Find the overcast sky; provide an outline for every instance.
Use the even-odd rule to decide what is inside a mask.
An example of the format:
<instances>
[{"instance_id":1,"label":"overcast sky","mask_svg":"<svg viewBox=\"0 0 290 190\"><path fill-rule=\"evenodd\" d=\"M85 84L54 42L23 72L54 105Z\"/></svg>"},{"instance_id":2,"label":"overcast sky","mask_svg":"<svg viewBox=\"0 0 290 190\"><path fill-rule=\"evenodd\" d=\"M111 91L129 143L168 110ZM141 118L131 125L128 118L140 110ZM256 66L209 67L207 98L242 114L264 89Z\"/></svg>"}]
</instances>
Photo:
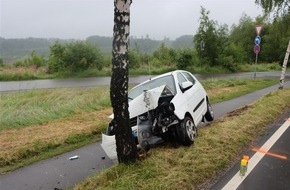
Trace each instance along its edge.
<instances>
[{"instance_id":1,"label":"overcast sky","mask_svg":"<svg viewBox=\"0 0 290 190\"><path fill-rule=\"evenodd\" d=\"M6 38L17 38L38 37L43 38L84 39L92 35L108 36L112 36L113 32L113 20L114 8L113 4L114 0L0 0L0 36ZM147 35L151 38L160 40L166 37L174 39L180 36L189 34L194 35L199 25L200 10L201 5L210 11L210 19L216 20L220 24L227 24L230 26L235 23L238 24L239 20L244 13L253 18L262 14L262 9L253 3L256 0L133 0L131 7L131 19L130 36L143 37Z\"/></svg>"}]
</instances>

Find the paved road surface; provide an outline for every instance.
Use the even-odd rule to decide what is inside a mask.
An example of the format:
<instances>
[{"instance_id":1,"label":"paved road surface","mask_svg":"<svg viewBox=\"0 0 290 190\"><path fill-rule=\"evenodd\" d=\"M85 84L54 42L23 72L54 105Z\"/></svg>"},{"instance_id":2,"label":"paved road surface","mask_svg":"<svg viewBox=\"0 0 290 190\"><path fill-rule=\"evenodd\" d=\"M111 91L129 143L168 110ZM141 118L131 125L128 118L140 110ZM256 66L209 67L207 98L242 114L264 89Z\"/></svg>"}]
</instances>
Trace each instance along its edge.
<instances>
[{"instance_id":1,"label":"paved road surface","mask_svg":"<svg viewBox=\"0 0 290 190\"><path fill-rule=\"evenodd\" d=\"M73 187L77 183L81 182L85 178L91 175L95 172L107 168L113 164L111 160L106 156L99 143L95 143L73 151L36 163L0 176L0 190L28 190L51 189L60 189ZM278 88L278 84L271 87L228 101L213 105L216 117L217 118L237 108L250 103L264 95ZM69 156L79 155L79 159L73 160L68 160ZM290 88L290 82L286 82L285 87Z\"/></svg>"},{"instance_id":2,"label":"paved road surface","mask_svg":"<svg viewBox=\"0 0 290 190\"><path fill-rule=\"evenodd\" d=\"M249 155L250 157L248 168L245 176L241 177L239 174L239 169L240 165L238 163L232 168L220 179L209 189L216 190L234 190L232 189L243 190L290 190L290 137L290 109L280 119L279 121L272 125L271 125L267 135L262 138L257 144L252 146L245 154Z\"/></svg>"},{"instance_id":3,"label":"paved road surface","mask_svg":"<svg viewBox=\"0 0 290 190\"><path fill-rule=\"evenodd\" d=\"M23 90L35 89L58 88L82 87L90 87L102 85L110 85L110 77L93 77L91 78L87 78L65 79L60 79L40 80L22 81L18 81L0 82L0 92L18 91ZM252 78L254 73L241 73L227 74L195 75L198 79L215 78L220 78L224 77L226 78L230 77L235 78ZM257 78L277 78L277 83L280 78L281 72L257 72ZM129 83L133 84L137 84L142 82L154 76L143 76L137 76L129 77ZM290 79L290 72L287 72L285 77Z\"/></svg>"}]
</instances>

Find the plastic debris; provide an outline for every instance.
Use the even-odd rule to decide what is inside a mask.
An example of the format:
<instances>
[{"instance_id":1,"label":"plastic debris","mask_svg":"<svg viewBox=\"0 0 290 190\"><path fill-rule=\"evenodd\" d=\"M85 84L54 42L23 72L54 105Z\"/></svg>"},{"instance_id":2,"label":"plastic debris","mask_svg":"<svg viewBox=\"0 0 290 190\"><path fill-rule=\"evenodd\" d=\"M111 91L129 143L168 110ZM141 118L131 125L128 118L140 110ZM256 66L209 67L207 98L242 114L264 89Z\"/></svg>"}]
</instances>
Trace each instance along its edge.
<instances>
[{"instance_id":1,"label":"plastic debris","mask_svg":"<svg viewBox=\"0 0 290 190\"><path fill-rule=\"evenodd\" d=\"M74 160L79 158L79 156L77 155L74 156L70 157L69 156L69 160Z\"/></svg>"}]
</instances>

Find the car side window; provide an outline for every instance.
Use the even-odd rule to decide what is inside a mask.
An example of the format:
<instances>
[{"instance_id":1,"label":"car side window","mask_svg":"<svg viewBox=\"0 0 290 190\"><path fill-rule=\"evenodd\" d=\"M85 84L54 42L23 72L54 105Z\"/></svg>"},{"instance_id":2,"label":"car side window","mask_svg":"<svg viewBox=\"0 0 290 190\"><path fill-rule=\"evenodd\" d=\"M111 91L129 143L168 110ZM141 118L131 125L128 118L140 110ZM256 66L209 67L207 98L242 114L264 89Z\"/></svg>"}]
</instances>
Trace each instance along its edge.
<instances>
[{"instance_id":1,"label":"car side window","mask_svg":"<svg viewBox=\"0 0 290 190\"><path fill-rule=\"evenodd\" d=\"M177 78L179 86L181 86L182 83L187 81L185 77L180 73L178 73L177 76Z\"/></svg>"},{"instance_id":2,"label":"car side window","mask_svg":"<svg viewBox=\"0 0 290 190\"><path fill-rule=\"evenodd\" d=\"M187 79L188 80L194 84L195 84L195 80L189 73L185 72L183 72L183 74Z\"/></svg>"}]
</instances>

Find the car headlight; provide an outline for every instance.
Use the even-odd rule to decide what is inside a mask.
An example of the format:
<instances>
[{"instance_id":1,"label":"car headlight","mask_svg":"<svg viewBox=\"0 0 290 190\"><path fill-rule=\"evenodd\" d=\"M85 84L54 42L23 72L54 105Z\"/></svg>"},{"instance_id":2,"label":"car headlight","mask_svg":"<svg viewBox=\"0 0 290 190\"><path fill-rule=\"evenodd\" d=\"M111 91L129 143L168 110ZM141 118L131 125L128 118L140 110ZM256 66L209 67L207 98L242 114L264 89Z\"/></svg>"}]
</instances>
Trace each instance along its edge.
<instances>
[{"instance_id":1,"label":"car headlight","mask_svg":"<svg viewBox=\"0 0 290 190\"><path fill-rule=\"evenodd\" d=\"M175 109L175 107L173 103L170 103L169 108L169 110L173 112Z\"/></svg>"},{"instance_id":2,"label":"car headlight","mask_svg":"<svg viewBox=\"0 0 290 190\"><path fill-rule=\"evenodd\" d=\"M144 121L148 120L148 113L146 111L146 113L139 115L139 119L142 121Z\"/></svg>"},{"instance_id":3,"label":"car headlight","mask_svg":"<svg viewBox=\"0 0 290 190\"><path fill-rule=\"evenodd\" d=\"M141 134L142 138L145 139L150 137L150 133L147 131L142 131Z\"/></svg>"}]
</instances>

